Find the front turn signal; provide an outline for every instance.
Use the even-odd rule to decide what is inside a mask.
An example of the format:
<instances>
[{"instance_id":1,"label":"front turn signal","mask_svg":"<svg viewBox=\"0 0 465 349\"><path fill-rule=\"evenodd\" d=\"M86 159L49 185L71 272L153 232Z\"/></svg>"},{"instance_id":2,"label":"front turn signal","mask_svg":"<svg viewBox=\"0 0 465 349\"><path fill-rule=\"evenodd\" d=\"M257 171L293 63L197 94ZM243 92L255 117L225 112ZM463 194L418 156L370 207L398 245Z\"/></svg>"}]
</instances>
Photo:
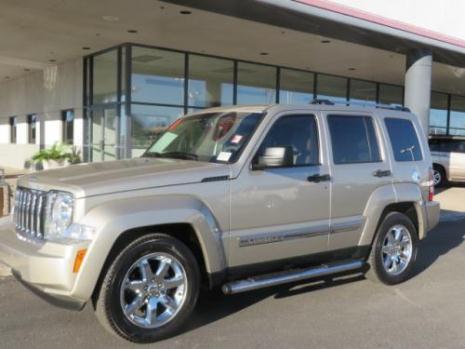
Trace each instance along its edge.
<instances>
[{"instance_id":1,"label":"front turn signal","mask_svg":"<svg viewBox=\"0 0 465 349\"><path fill-rule=\"evenodd\" d=\"M80 249L76 254L76 255L73 268L73 273L78 273L79 271L85 256L87 251L86 249Z\"/></svg>"}]
</instances>

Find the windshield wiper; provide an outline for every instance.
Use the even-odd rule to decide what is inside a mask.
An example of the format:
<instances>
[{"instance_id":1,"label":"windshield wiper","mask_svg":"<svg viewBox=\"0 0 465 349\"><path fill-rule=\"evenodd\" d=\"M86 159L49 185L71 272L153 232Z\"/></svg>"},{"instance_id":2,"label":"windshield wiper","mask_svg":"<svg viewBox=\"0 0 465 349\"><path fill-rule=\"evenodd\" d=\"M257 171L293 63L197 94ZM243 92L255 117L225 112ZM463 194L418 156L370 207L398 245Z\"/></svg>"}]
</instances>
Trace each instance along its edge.
<instances>
[{"instance_id":1,"label":"windshield wiper","mask_svg":"<svg viewBox=\"0 0 465 349\"><path fill-rule=\"evenodd\" d=\"M149 152L144 154L144 157L152 157L167 158L171 158L187 160L198 160L198 155L190 153L181 152L177 152L173 151L173 152L162 153L154 152Z\"/></svg>"}]
</instances>

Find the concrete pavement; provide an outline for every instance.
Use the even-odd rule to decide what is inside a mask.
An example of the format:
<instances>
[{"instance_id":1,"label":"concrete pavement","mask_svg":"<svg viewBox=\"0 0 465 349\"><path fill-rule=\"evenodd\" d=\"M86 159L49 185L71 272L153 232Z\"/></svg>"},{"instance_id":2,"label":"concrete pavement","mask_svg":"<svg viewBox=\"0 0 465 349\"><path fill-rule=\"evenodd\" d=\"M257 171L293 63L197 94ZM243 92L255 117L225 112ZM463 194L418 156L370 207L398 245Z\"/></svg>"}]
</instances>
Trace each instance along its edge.
<instances>
[{"instance_id":1,"label":"concrete pavement","mask_svg":"<svg viewBox=\"0 0 465 349\"><path fill-rule=\"evenodd\" d=\"M451 205L440 225L421 244L415 277L404 284L389 287L371 282L360 276L346 277L329 284L322 282L309 282L294 286L284 286L235 296L203 298L185 333L157 344L144 346L148 348L375 348L465 348L465 243L465 199L465 188L453 188L442 192L440 199L456 198L458 207ZM126 348L139 347L107 334L95 318L90 307L79 313L54 308L33 295L11 278L0 280L0 348L62 348L64 344L68 348Z\"/></svg>"}]
</instances>

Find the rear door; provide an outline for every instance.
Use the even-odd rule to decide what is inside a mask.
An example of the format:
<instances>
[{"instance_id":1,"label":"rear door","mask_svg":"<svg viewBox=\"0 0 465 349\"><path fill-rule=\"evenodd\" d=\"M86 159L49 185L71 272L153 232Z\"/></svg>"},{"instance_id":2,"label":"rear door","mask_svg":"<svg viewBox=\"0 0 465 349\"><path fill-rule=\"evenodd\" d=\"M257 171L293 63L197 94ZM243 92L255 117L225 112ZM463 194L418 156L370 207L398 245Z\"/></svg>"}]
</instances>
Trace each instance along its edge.
<instances>
[{"instance_id":1,"label":"rear door","mask_svg":"<svg viewBox=\"0 0 465 349\"><path fill-rule=\"evenodd\" d=\"M330 155L332 163L332 177L330 246L330 250L344 250L358 245L361 234L365 221L363 214L372 193L379 187L391 184L392 180L390 163L385 153L383 137L378 121L368 113L328 113L326 117L329 131Z\"/></svg>"}]
</instances>

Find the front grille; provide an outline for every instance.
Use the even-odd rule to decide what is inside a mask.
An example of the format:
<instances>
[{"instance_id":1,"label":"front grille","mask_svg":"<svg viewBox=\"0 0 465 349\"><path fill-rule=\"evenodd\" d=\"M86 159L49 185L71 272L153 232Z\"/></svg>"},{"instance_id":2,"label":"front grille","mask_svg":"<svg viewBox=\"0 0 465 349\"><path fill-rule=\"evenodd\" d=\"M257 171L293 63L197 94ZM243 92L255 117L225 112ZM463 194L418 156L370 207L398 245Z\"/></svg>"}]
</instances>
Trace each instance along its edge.
<instances>
[{"instance_id":1,"label":"front grille","mask_svg":"<svg viewBox=\"0 0 465 349\"><path fill-rule=\"evenodd\" d=\"M44 222L47 192L18 187L16 193L14 213L14 222L16 226L16 231L23 236L37 239L43 239L44 235Z\"/></svg>"}]
</instances>

